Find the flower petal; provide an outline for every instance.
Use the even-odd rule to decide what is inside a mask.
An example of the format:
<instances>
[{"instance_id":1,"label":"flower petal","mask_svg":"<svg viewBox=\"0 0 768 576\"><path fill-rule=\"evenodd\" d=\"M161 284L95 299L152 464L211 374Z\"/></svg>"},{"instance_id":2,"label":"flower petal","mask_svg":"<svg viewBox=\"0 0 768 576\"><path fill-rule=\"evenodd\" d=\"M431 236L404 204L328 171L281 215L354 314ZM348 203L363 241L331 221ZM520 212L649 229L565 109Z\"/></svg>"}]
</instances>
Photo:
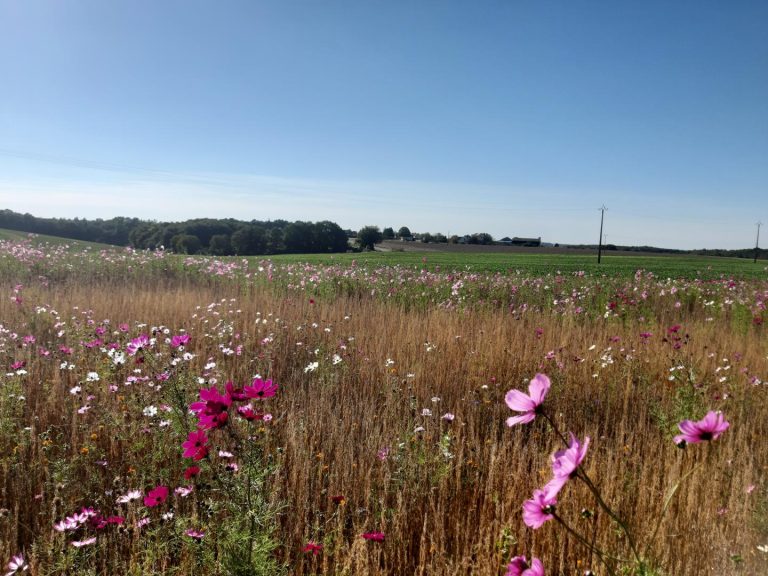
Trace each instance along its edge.
<instances>
[{"instance_id":1,"label":"flower petal","mask_svg":"<svg viewBox=\"0 0 768 576\"><path fill-rule=\"evenodd\" d=\"M526 412L534 410L536 407L536 403L529 396L518 390L508 390L505 396L505 402L510 409L520 412Z\"/></svg>"},{"instance_id":2,"label":"flower petal","mask_svg":"<svg viewBox=\"0 0 768 576\"><path fill-rule=\"evenodd\" d=\"M523 424L531 422L535 419L535 412L528 412L521 415L507 418L506 424L509 428L518 424Z\"/></svg>"},{"instance_id":3,"label":"flower petal","mask_svg":"<svg viewBox=\"0 0 768 576\"><path fill-rule=\"evenodd\" d=\"M534 378L530 381L529 390L530 398L532 399L536 406L540 405L544 400L550 388L551 384L550 379L545 374L537 373Z\"/></svg>"}]
</instances>

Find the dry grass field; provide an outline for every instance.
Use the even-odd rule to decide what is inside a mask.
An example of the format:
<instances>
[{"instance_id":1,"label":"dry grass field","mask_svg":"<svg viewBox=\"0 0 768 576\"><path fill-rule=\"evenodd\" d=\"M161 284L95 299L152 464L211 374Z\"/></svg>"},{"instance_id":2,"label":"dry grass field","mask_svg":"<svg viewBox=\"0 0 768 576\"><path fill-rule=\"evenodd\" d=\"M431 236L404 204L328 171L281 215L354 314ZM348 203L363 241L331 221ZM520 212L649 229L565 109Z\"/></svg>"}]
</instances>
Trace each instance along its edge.
<instances>
[{"instance_id":1,"label":"dry grass field","mask_svg":"<svg viewBox=\"0 0 768 576\"><path fill-rule=\"evenodd\" d=\"M203 262L182 271L177 263L90 256L67 266L66 254L46 259L5 250L0 296L0 562L21 554L30 574L169 574L500 575L514 555L540 558L548 575L606 574L641 575L764 574L768 565L768 446L768 341L762 321L768 296L766 280L664 281L642 275L612 283L589 277L514 279L509 302L498 306L470 291L470 283L486 281L449 274L398 283L398 272L378 270L356 277L293 265L234 270L235 264ZM550 454L564 447L546 418L508 428L505 395L512 387L524 391L536 373L548 374L552 384L542 409L559 430L592 439L581 467L621 524L596 502L586 483L574 478L558 494L557 515L573 532L554 520L535 530L523 524L521 505L551 477ZM720 438L680 449L673 442L680 420L702 418L709 410L721 410L730 425ZM219 418L199 459L184 457L182 445L209 412ZM277 385L277 393L239 399L258 376ZM422 300L440 281L453 305ZM401 297L382 297L379 287L396 285ZM218 400L199 396L216 386ZM250 420L236 407L252 406Z\"/></svg>"}]
</instances>

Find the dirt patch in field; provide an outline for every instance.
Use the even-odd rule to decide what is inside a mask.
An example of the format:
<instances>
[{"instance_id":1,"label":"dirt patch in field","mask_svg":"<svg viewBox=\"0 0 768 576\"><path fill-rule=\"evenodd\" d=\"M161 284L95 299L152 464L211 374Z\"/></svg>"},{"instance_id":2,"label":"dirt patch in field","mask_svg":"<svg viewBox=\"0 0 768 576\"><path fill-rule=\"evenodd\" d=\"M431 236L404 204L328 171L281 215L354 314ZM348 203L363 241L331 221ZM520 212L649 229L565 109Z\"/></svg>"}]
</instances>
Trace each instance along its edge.
<instances>
[{"instance_id":1,"label":"dirt patch in field","mask_svg":"<svg viewBox=\"0 0 768 576\"><path fill-rule=\"evenodd\" d=\"M441 253L473 253L477 254L492 253L531 254L565 254L586 256L591 255L597 255L597 249L591 249L556 247L530 247L495 245L447 244L424 243L418 242L403 242L396 240L386 240L377 246L377 250L390 251ZM672 253L611 250L603 250L603 254L607 256L680 256L680 254Z\"/></svg>"}]
</instances>

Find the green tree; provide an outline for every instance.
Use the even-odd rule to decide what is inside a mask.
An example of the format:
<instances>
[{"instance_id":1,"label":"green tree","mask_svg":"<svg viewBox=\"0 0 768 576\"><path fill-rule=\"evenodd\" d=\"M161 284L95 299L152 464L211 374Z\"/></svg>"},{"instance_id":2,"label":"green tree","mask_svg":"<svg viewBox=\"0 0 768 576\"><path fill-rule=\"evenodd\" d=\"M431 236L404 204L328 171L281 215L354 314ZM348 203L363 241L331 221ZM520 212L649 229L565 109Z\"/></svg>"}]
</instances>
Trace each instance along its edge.
<instances>
[{"instance_id":1,"label":"green tree","mask_svg":"<svg viewBox=\"0 0 768 576\"><path fill-rule=\"evenodd\" d=\"M401 238L405 237L409 237L413 235L412 234L409 228L405 226L404 226L399 229L397 236Z\"/></svg>"},{"instance_id":2,"label":"green tree","mask_svg":"<svg viewBox=\"0 0 768 576\"><path fill-rule=\"evenodd\" d=\"M346 233L340 226L333 222L327 221L322 221L314 224L315 232L315 250L322 253L346 252L349 246Z\"/></svg>"},{"instance_id":3,"label":"green tree","mask_svg":"<svg viewBox=\"0 0 768 576\"><path fill-rule=\"evenodd\" d=\"M231 255L233 252L230 236L225 234L216 234L211 236L209 244L209 252L213 255L224 256Z\"/></svg>"},{"instance_id":4,"label":"green tree","mask_svg":"<svg viewBox=\"0 0 768 576\"><path fill-rule=\"evenodd\" d=\"M376 226L366 226L358 232L357 241L361 249L374 250L374 245L381 242L383 239L382 231Z\"/></svg>"},{"instance_id":5,"label":"green tree","mask_svg":"<svg viewBox=\"0 0 768 576\"><path fill-rule=\"evenodd\" d=\"M266 249L266 233L263 227L254 223L250 223L242 226L233 233L231 239L232 248L235 254L240 255L251 255L264 254Z\"/></svg>"},{"instance_id":6,"label":"green tree","mask_svg":"<svg viewBox=\"0 0 768 576\"><path fill-rule=\"evenodd\" d=\"M291 253L309 253L316 252L315 247L315 242L313 225L306 222L297 221L286 226L283 231L283 240L286 252Z\"/></svg>"},{"instance_id":7,"label":"green tree","mask_svg":"<svg viewBox=\"0 0 768 576\"><path fill-rule=\"evenodd\" d=\"M390 240L395 238L395 233L393 229L394 228L388 227L382 231L383 239Z\"/></svg>"},{"instance_id":8,"label":"green tree","mask_svg":"<svg viewBox=\"0 0 768 576\"><path fill-rule=\"evenodd\" d=\"M171 242L170 243L176 253L183 254L195 254L199 252L202 246L200 239L196 236L188 234L177 234L171 238Z\"/></svg>"}]
</instances>

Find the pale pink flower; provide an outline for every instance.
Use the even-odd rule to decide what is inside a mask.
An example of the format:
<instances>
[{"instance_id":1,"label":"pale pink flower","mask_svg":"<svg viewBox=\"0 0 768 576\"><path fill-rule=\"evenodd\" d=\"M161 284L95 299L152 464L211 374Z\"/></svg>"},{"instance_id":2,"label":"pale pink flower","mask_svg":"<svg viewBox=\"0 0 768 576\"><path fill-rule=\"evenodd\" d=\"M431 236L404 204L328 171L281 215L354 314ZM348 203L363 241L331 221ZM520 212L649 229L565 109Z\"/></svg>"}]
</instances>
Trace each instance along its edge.
<instances>
[{"instance_id":1,"label":"pale pink flower","mask_svg":"<svg viewBox=\"0 0 768 576\"><path fill-rule=\"evenodd\" d=\"M79 548L90 545L96 542L96 537L92 537L87 539L79 541L75 541L71 542L71 545L77 548Z\"/></svg>"},{"instance_id":2,"label":"pale pink flower","mask_svg":"<svg viewBox=\"0 0 768 576\"><path fill-rule=\"evenodd\" d=\"M17 554L19 555L14 555L7 565L8 572L6 572L5 576L11 576L19 572L24 572L28 570L28 566L22 554Z\"/></svg>"},{"instance_id":3,"label":"pale pink flower","mask_svg":"<svg viewBox=\"0 0 768 576\"><path fill-rule=\"evenodd\" d=\"M523 512L523 520L526 525L534 529L540 528L543 524L552 519L555 506L557 502L555 496L550 494L548 490L536 489L533 494L533 498L526 501L522 504Z\"/></svg>"},{"instance_id":4,"label":"pale pink flower","mask_svg":"<svg viewBox=\"0 0 768 576\"><path fill-rule=\"evenodd\" d=\"M517 416L509 417L506 421L507 426L512 426L533 421L549 390L551 385L550 379L545 374L536 374L534 378L530 381L528 395L518 390L512 390L508 391L505 397L505 401L508 407L512 410L524 413Z\"/></svg>"},{"instance_id":5,"label":"pale pink flower","mask_svg":"<svg viewBox=\"0 0 768 576\"><path fill-rule=\"evenodd\" d=\"M552 462L553 478L543 489L551 496L555 496L562 488L575 474L584 459L586 455L590 440L590 437L585 437L584 444L580 443L573 433L569 433L570 435L569 445L567 449L555 452L552 457Z\"/></svg>"}]
</instances>

